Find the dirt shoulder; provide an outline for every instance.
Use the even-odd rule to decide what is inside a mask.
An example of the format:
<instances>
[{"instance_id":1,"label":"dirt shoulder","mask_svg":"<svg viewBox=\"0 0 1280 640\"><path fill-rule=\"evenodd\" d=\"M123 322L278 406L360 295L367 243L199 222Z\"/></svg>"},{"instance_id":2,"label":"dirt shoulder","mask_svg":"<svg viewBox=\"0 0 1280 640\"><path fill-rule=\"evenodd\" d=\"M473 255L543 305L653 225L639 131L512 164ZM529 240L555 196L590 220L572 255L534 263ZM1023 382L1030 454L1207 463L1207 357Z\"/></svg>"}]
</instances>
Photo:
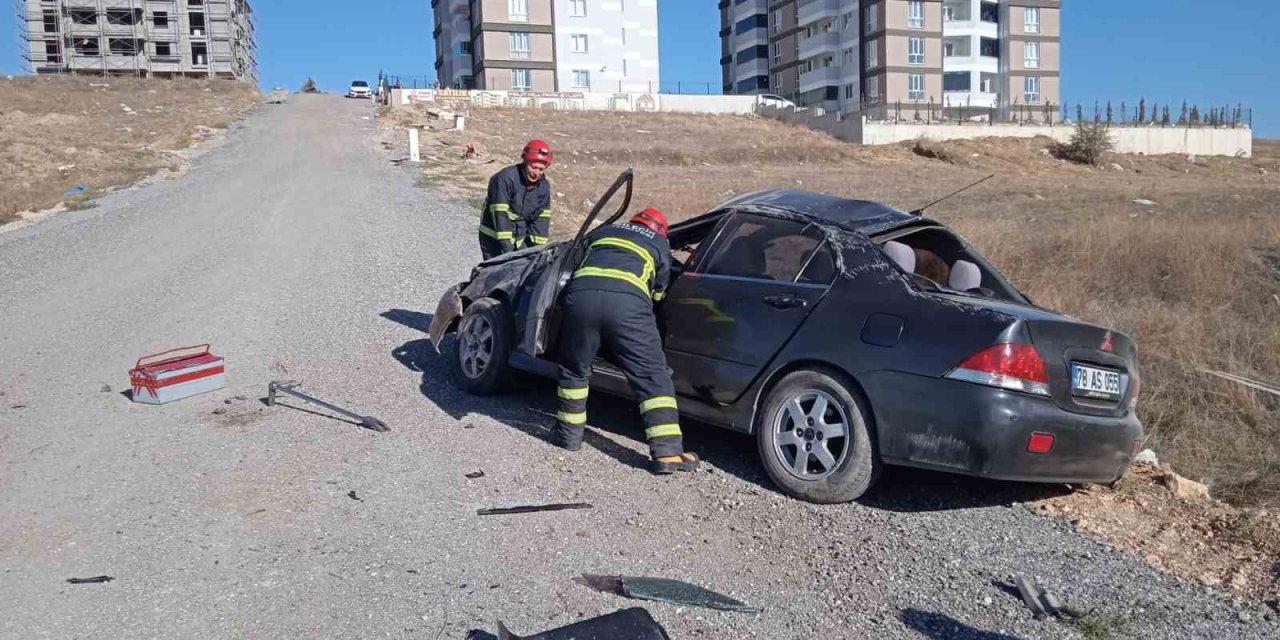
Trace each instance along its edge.
<instances>
[{"instance_id":1,"label":"dirt shoulder","mask_svg":"<svg viewBox=\"0 0 1280 640\"><path fill-rule=\"evenodd\" d=\"M218 133L244 114L257 100L256 88L242 83L224 81L148 80L131 78L11 77L0 81L0 224L23 218L23 214L43 210L64 203L72 207L85 206L88 199L164 170L177 170L183 163L181 156L173 153L185 150Z\"/></svg>"}]
</instances>

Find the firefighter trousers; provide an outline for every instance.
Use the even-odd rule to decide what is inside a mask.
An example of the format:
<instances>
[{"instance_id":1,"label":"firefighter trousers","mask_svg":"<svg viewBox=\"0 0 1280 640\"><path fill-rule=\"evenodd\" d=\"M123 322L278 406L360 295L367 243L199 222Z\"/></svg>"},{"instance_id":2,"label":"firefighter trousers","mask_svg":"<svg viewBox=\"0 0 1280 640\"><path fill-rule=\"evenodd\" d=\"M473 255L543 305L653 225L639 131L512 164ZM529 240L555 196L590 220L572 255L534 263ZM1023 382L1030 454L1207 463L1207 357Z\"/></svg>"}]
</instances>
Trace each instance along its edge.
<instances>
[{"instance_id":1,"label":"firefighter trousers","mask_svg":"<svg viewBox=\"0 0 1280 640\"><path fill-rule=\"evenodd\" d=\"M557 436L561 444L573 449L580 445L587 417L586 409L592 363L602 345L612 354L624 372L634 396L639 400L642 419L653 458L683 454L682 435L672 380L668 370L651 303L637 295L605 290L572 290L572 284L563 299L560 347L559 409Z\"/></svg>"}]
</instances>

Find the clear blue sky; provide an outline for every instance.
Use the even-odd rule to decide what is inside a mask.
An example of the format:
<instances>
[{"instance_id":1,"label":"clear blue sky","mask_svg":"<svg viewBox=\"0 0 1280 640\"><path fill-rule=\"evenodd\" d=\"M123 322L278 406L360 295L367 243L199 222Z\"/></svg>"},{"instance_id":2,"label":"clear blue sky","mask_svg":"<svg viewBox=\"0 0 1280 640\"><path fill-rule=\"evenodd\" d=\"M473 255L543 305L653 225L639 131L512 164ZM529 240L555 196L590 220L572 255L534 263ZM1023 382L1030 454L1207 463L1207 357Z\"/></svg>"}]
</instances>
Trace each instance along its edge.
<instances>
[{"instance_id":1,"label":"clear blue sky","mask_svg":"<svg viewBox=\"0 0 1280 640\"><path fill-rule=\"evenodd\" d=\"M1280 35L1280 2L1270 0L1067 0L1064 11L1063 78L1065 100L1090 104L1096 99L1135 102L1144 94L1149 102L1179 104L1183 98L1206 105L1241 102L1255 109L1254 123L1259 135L1280 138ZM340 89L352 78L374 79L380 68L404 76L434 76L430 0L256 0L262 87L298 87L311 74L325 89ZM683 82L719 85L718 13L715 0L659 0L663 85ZM15 73L20 70L17 33L8 0L0 10L0 38L9 45L0 47L0 71Z\"/></svg>"}]
</instances>

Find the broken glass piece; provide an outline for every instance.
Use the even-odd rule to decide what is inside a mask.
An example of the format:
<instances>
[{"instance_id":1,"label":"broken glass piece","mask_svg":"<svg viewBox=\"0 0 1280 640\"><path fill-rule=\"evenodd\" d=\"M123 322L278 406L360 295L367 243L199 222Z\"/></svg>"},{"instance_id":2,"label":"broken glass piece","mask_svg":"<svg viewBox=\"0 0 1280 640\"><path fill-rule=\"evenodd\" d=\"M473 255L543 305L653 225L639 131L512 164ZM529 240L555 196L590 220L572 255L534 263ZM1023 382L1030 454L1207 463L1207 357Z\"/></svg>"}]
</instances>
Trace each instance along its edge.
<instances>
[{"instance_id":1,"label":"broken glass piece","mask_svg":"<svg viewBox=\"0 0 1280 640\"><path fill-rule=\"evenodd\" d=\"M590 509L594 508L593 505L586 503L569 503L565 504L554 504L523 506L504 508L499 508L481 509L477 511L477 515L501 515L531 513L535 512L548 511Z\"/></svg>"},{"instance_id":2,"label":"broken glass piece","mask_svg":"<svg viewBox=\"0 0 1280 640\"><path fill-rule=\"evenodd\" d=\"M577 582L601 592L612 593L632 598L728 611L751 613L758 613L759 609L732 598L683 581L659 578L583 574Z\"/></svg>"},{"instance_id":3,"label":"broken glass piece","mask_svg":"<svg viewBox=\"0 0 1280 640\"><path fill-rule=\"evenodd\" d=\"M498 625L498 640L671 640L666 632L644 608L630 608L556 629L530 636L518 636L511 633L500 621ZM478 639L486 636L475 634L468 637Z\"/></svg>"}]
</instances>

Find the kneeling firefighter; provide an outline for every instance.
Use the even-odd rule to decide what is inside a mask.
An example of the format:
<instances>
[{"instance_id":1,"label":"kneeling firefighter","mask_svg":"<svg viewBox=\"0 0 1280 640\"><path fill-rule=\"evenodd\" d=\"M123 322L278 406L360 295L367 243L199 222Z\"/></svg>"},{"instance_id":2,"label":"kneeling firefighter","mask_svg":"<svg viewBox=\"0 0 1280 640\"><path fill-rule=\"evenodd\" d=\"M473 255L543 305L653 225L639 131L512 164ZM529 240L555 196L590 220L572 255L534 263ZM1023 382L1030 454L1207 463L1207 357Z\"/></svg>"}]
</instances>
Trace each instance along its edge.
<instances>
[{"instance_id":1,"label":"kneeling firefighter","mask_svg":"<svg viewBox=\"0 0 1280 640\"><path fill-rule=\"evenodd\" d=\"M684 452L674 387L667 367L652 303L662 299L670 277L670 247L666 237L668 226L664 213L651 207L633 217L629 222L600 227L589 235L587 252L566 287L562 301L561 364L558 394L560 406L555 441L569 451L577 451L582 444L592 363L602 342L618 361L636 398L640 400L640 409L651 454L650 471L659 474L696 470L700 462L696 455Z\"/></svg>"}]
</instances>

